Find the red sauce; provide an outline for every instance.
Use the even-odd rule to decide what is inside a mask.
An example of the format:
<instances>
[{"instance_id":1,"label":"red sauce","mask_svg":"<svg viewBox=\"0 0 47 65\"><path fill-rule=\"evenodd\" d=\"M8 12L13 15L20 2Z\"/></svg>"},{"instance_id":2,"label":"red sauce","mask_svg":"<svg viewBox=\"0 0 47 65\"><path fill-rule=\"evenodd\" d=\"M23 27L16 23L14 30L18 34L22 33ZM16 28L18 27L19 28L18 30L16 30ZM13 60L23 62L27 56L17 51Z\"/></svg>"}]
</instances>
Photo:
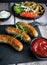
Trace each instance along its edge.
<instances>
[{"instance_id":1,"label":"red sauce","mask_svg":"<svg viewBox=\"0 0 47 65\"><path fill-rule=\"evenodd\" d=\"M37 13L29 12L30 11L27 11L20 13L20 16L24 17L33 18L37 17L39 15Z\"/></svg>"},{"instance_id":2,"label":"red sauce","mask_svg":"<svg viewBox=\"0 0 47 65\"><path fill-rule=\"evenodd\" d=\"M31 45L32 51L37 55L41 57L47 57L47 41L45 39L41 38L38 38L34 40Z\"/></svg>"}]
</instances>

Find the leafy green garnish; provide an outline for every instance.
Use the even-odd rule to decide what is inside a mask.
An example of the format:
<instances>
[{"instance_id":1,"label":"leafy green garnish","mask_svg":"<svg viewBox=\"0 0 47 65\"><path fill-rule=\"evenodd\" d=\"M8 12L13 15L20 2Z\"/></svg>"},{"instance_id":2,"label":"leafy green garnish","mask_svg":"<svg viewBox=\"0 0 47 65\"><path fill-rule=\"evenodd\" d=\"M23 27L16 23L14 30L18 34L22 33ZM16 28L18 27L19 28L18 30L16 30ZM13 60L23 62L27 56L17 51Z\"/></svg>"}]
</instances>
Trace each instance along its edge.
<instances>
[{"instance_id":1,"label":"leafy green garnish","mask_svg":"<svg viewBox=\"0 0 47 65\"><path fill-rule=\"evenodd\" d=\"M28 33L28 30L24 27L22 25L16 24L16 28L18 28L22 30L22 32L24 32Z\"/></svg>"},{"instance_id":2,"label":"leafy green garnish","mask_svg":"<svg viewBox=\"0 0 47 65\"><path fill-rule=\"evenodd\" d=\"M13 8L14 12L18 14L21 13L22 9L18 6L14 6Z\"/></svg>"},{"instance_id":3,"label":"leafy green garnish","mask_svg":"<svg viewBox=\"0 0 47 65\"><path fill-rule=\"evenodd\" d=\"M22 40L23 39L23 35L18 33L17 32L14 36L14 38L20 38Z\"/></svg>"},{"instance_id":4,"label":"leafy green garnish","mask_svg":"<svg viewBox=\"0 0 47 65\"><path fill-rule=\"evenodd\" d=\"M19 39L23 40L23 36L24 32L28 33L28 30L26 28L19 24L15 24L17 25L15 26L17 29L21 29L22 32L20 33L16 33L14 36L14 38L21 38Z\"/></svg>"},{"instance_id":5,"label":"leafy green garnish","mask_svg":"<svg viewBox=\"0 0 47 65\"><path fill-rule=\"evenodd\" d=\"M20 14L22 11L21 4L17 3L15 3L15 5L13 7L14 12L18 14Z\"/></svg>"}]
</instances>

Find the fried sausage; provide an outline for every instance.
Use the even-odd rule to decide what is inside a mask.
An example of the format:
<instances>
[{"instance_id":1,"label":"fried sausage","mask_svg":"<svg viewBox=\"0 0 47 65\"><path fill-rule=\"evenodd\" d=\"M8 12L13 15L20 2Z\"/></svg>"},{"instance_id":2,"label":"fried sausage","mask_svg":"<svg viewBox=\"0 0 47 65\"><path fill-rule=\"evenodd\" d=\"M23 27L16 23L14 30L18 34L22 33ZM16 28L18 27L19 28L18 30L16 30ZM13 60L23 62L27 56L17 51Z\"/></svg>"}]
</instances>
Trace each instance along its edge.
<instances>
[{"instance_id":1,"label":"fried sausage","mask_svg":"<svg viewBox=\"0 0 47 65\"><path fill-rule=\"evenodd\" d=\"M16 39L11 36L2 34L0 34L0 42L2 42L8 44L9 44L18 51L22 51L23 47L22 43Z\"/></svg>"},{"instance_id":2,"label":"fried sausage","mask_svg":"<svg viewBox=\"0 0 47 65\"><path fill-rule=\"evenodd\" d=\"M12 34L16 34L17 33L23 35L23 39L21 39L25 42L29 42L31 39L27 33L21 31L21 30L14 27L8 27L5 29L7 33Z\"/></svg>"},{"instance_id":3,"label":"fried sausage","mask_svg":"<svg viewBox=\"0 0 47 65\"><path fill-rule=\"evenodd\" d=\"M22 25L24 27L28 30L30 35L36 37L38 36L38 33L34 27L26 23L22 22L18 22L15 24L20 25Z\"/></svg>"}]
</instances>

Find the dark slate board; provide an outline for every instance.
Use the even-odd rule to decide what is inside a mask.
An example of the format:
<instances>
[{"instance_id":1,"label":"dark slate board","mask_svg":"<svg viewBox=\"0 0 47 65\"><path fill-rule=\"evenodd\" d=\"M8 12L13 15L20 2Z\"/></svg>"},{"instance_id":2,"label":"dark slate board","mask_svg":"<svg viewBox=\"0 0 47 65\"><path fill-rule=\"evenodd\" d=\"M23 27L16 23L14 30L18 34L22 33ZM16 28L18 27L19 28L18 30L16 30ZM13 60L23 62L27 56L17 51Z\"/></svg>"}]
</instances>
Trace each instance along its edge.
<instances>
[{"instance_id":1,"label":"dark slate board","mask_svg":"<svg viewBox=\"0 0 47 65\"><path fill-rule=\"evenodd\" d=\"M22 52L18 52L15 50L9 45L3 44L5 43L0 43L0 65L5 65L12 64L16 63L14 64L19 63L24 63L28 62L39 61L39 59L38 59L33 55L35 54L32 54L31 50L30 52L30 45L23 42L24 48ZM5 34L6 34L5 29L7 26L10 26L8 25L0 25L0 34L4 33ZM39 37L41 37L41 34L38 27L36 25L35 29L36 28L39 34L38 38ZM14 26L13 24L12 26Z\"/></svg>"}]
</instances>

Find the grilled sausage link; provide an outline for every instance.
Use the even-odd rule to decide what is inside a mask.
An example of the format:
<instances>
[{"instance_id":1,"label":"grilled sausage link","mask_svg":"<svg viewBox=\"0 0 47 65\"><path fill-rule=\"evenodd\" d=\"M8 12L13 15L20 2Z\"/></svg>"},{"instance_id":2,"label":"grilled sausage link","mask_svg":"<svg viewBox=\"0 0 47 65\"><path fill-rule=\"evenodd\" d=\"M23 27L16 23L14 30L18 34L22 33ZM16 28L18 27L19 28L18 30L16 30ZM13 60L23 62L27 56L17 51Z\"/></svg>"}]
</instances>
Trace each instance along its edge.
<instances>
[{"instance_id":1,"label":"grilled sausage link","mask_svg":"<svg viewBox=\"0 0 47 65\"><path fill-rule=\"evenodd\" d=\"M0 42L2 42L8 44L9 44L18 51L22 51L23 47L22 43L16 39L11 36L2 34L0 34Z\"/></svg>"},{"instance_id":2,"label":"grilled sausage link","mask_svg":"<svg viewBox=\"0 0 47 65\"><path fill-rule=\"evenodd\" d=\"M34 27L26 23L22 22L18 22L15 24L21 25L26 28L29 32L30 35L36 37L38 36L38 33Z\"/></svg>"},{"instance_id":3,"label":"grilled sausage link","mask_svg":"<svg viewBox=\"0 0 47 65\"><path fill-rule=\"evenodd\" d=\"M23 39L21 39L25 42L29 42L31 40L28 34L24 32L23 32L19 29L12 27L8 27L5 29L7 33L12 34L16 34L17 33L23 35Z\"/></svg>"}]
</instances>

